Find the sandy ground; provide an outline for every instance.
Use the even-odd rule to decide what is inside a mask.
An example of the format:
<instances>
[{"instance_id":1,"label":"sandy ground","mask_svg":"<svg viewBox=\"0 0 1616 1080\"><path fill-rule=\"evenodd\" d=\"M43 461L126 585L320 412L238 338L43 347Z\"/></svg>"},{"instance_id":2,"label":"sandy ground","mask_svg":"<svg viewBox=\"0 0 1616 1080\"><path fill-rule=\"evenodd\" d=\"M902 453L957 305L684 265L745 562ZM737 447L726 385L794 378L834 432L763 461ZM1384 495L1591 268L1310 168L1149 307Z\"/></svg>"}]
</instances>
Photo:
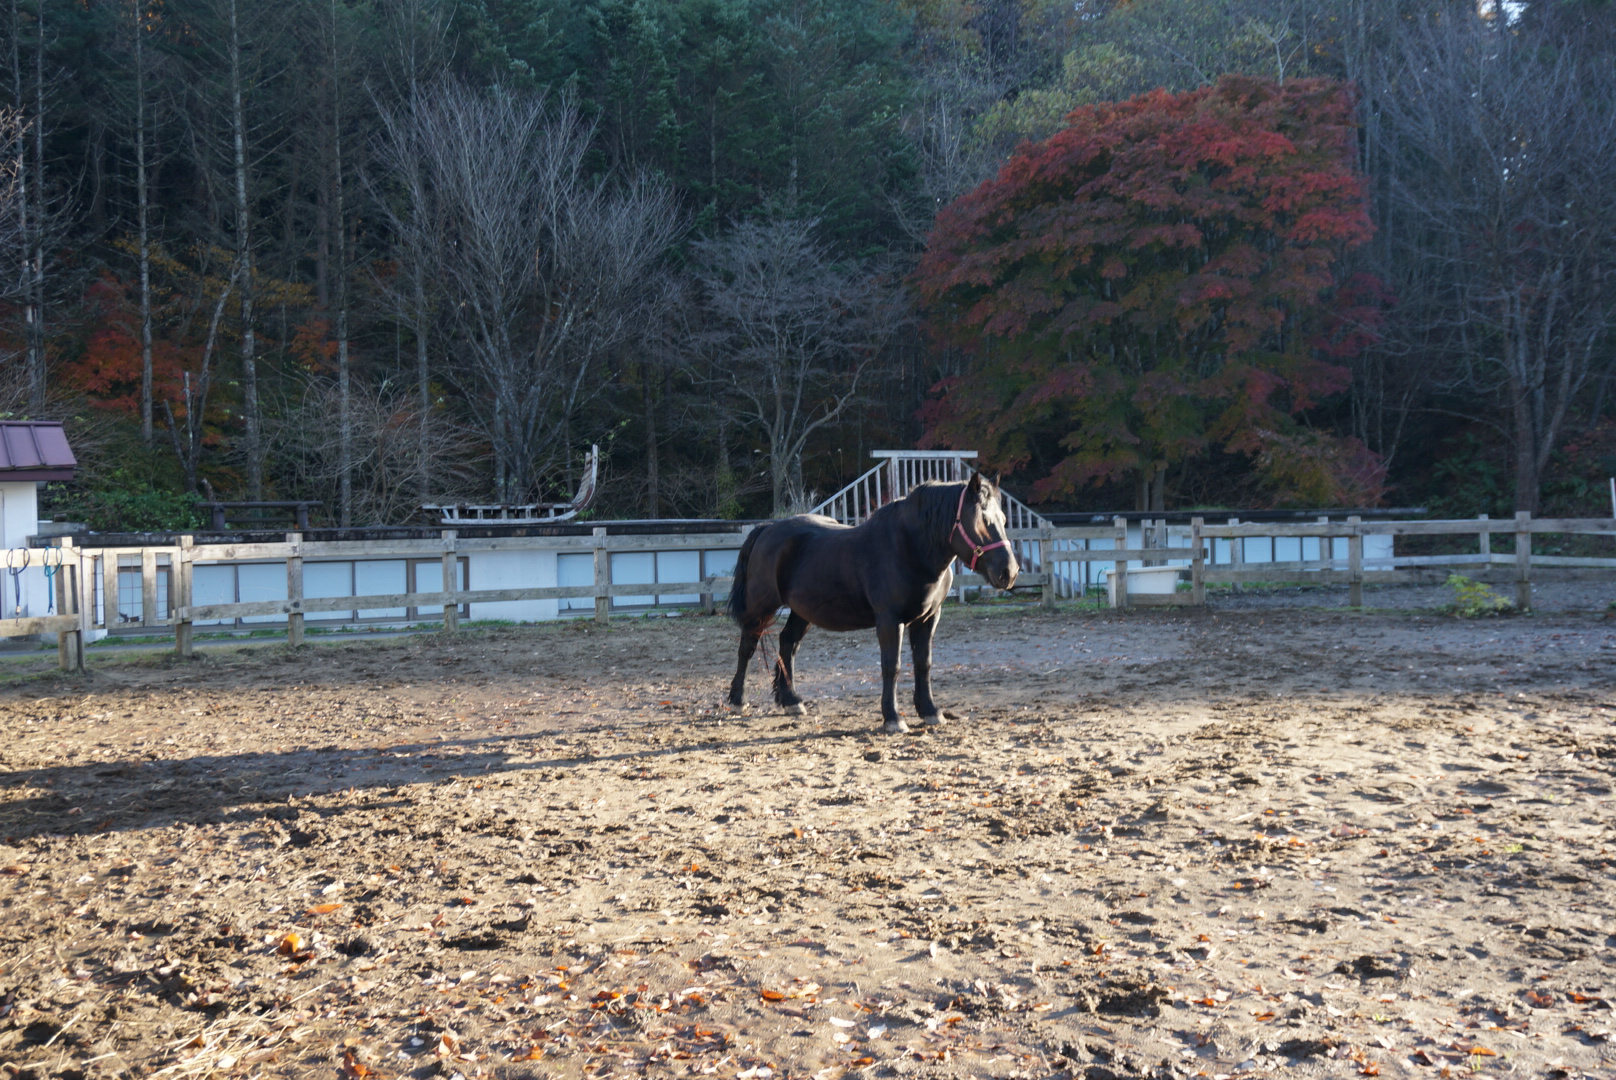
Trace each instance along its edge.
<instances>
[{"instance_id":1,"label":"sandy ground","mask_svg":"<svg viewBox=\"0 0 1616 1080\"><path fill-rule=\"evenodd\" d=\"M769 1077L1616 1076L1616 812L1616 618L1594 609L1487 620L1300 609L1248 597L1197 613L949 609L938 637L937 698L957 717L929 733L880 737L873 634L809 634L798 667L809 715L786 717L768 704L755 666L747 714L722 707L736 636L725 621L694 616L309 646L214 647L193 663L93 651L89 676L16 675L0 691L0 1076Z\"/></svg>"}]
</instances>

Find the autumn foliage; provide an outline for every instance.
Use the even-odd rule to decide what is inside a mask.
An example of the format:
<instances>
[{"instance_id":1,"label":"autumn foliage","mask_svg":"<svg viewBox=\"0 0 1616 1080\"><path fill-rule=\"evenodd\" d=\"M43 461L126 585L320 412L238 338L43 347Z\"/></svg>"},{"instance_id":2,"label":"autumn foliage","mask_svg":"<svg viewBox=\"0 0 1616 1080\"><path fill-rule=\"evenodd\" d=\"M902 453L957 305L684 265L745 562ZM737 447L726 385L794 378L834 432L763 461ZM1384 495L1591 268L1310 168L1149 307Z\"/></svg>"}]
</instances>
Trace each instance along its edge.
<instances>
[{"instance_id":1,"label":"autumn foliage","mask_svg":"<svg viewBox=\"0 0 1616 1080\"><path fill-rule=\"evenodd\" d=\"M994 466L1031 473L1035 499L1068 497L1090 484L1134 481L1143 508L1160 508L1168 468L1209 453L1236 454L1260 474L1273 501L1366 501L1377 497L1378 463L1359 445L1314 432L1297 418L1348 383L1340 354L1357 340L1339 329L1342 312L1332 312L1341 255L1371 235L1363 180L1354 170L1353 98L1347 86L1328 80L1274 82L1227 76L1215 85L1179 95L1158 91L1123 102L1079 108L1055 136L1020 149L995 177L943 210L913 280L936 333L972 356L966 374L941 383L923 415L931 445L974 446Z\"/></svg>"}]
</instances>

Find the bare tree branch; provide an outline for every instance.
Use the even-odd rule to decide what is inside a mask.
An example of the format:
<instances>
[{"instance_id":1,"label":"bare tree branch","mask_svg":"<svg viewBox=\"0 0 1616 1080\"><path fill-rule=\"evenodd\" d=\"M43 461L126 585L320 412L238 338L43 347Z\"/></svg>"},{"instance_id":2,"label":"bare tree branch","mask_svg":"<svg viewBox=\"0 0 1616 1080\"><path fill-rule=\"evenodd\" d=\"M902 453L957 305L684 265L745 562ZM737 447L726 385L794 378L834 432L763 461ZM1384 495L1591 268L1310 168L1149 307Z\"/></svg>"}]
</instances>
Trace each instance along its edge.
<instances>
[{"instance_id":1,"label":"bare tree branch","mask_svg":"<svg viewBox=\"0 0 1616 1080\"><path fill-rule=\"evenodd\" d=\"M813 238L816 221L774 218L739 223L723 236L696 245L696 275L704 293L705 331L692 339L707 367L700 377L720 395L720 406L766 439L775 513L803 509L808 501L802 475L802 457L811 437L857 402L876 368L884 345L903 321L897 288L862 267L839 266Z\"/></svg>"}]
</instances>

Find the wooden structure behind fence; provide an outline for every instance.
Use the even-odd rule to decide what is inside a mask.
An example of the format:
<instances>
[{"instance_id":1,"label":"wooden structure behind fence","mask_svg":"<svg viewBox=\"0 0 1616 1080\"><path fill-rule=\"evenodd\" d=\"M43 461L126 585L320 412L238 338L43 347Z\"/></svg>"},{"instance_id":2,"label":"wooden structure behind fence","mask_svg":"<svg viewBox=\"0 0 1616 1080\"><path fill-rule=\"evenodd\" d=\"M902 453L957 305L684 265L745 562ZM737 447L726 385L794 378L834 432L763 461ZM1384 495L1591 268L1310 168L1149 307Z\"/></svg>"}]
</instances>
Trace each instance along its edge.
<instances>
[{"instance_id":1,"label":"wooden structure behind fence","mask_svg":"<svg viewBox=\"0 0 1616 1080\"><path fill-rule=\"evenodd\" d=\"M614 598L694 594L708 613L730 587L728 575L678 582L613 582L610 555L739 546L737 531L654 535L612 535L599 526L588 536L463 538L448 530L435 539L318 541L293 533L280 543L197 543L185 536L175 545L93 549L62 540L53 580L56 614L0 620L0 638L55 633L62 668L83 669L85 640L97 630L173 633L177 653L191 655L196 623L224 619L285 617L288 642L302 644L307 615L368 609L412 608L440 610L444 629L454 631L463 605L506 601L593 599L595 620L608 619ZM1204 605L1208 586L1224 584L1346 584L1351 606L1362 606L1364 584L1441 582L1453 571L1490 584L1511 585L1516 606L1529 610L1534 580L1594 580L1616 584L1616 558L1534 555L1531 538L1547 534L1616 537L1616 519L1535 519L1523 512L1512 519L1365 522L1358 519L1289 524L1192 521L1178 532L1187 545L1175 548L1164 523L1147 523L1145 546L1129 548L1128 521L1119 517L1110 525L1010 530L1018 546L1031 545L1042 569L1021 575L1017 591L1038 590L1046 606L1083 593L1074 564L1101 563L1112 581L1113 606ZM442 588L415 592L317 597L305 595L305 564L318 559L373 560L437 558L443 564ZM479 550L593 553L594 580L588 584L480 589L459 588L458 560ZM283 562L286 569L286 599L195 605L191 580L197 563ZM1365 536L1473 537L1477 550L1470 553L1364 559ZM1255 563L1243 559L1247 540L1319 537L1321 550L1344 538L1347 556ZM1181 561L1186 587L1168 594L1130 597L1125 586L1129 566L1156 566ZM120 619L117 600L119 572L140 569L140 612ZM1217 540L1229 541L1230 560L1218 564L1209 557ZM957 577L961 588L986 587L981 577L964 572ZM1512 538L1510 551L1494 552L1494 537ZM160 604L164 574L168 604Z\"/></svg>"}]
</instances>

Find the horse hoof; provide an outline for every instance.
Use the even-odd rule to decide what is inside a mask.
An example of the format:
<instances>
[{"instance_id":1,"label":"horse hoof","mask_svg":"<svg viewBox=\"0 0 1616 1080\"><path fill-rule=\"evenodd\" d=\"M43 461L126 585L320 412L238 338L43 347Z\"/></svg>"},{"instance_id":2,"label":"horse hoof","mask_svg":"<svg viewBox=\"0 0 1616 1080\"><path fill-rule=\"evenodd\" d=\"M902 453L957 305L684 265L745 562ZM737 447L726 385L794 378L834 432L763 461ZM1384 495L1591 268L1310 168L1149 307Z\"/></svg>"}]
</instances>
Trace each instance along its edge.
<instances>
[{"instance_id":1,"label":"horse hoof","mask_svg":"<svg viewBox=\"0 0 1616 1080\"><path fill-rule=\"evenodd\" d=\"M939 713L922 716L920 719L923 725L927 727L935 727L941 725L943 718L943 714Z\"/></svg>"},{"instance_id":2,"label":"horse hoof","mask_svg":"<svg viewBox=\"0 0 1616 1080\"><path fill-rule=\"evenodd\" d=\"M910 729L904 721L900 719L885 721L881 729L884 734L899 734L908 733Z\"/></svg>"},{"instance_id":3,"label":"horse hoof","mask_svg":"<svg viewBox=\"0 0 1616 1080\"><path fill-rule=\"evenodd\" d=\"M803 716L807 714L807 709L804 703L798 702L798 703L784 707L784 712L789 715Z\"/></svg>"}]
</instances>

